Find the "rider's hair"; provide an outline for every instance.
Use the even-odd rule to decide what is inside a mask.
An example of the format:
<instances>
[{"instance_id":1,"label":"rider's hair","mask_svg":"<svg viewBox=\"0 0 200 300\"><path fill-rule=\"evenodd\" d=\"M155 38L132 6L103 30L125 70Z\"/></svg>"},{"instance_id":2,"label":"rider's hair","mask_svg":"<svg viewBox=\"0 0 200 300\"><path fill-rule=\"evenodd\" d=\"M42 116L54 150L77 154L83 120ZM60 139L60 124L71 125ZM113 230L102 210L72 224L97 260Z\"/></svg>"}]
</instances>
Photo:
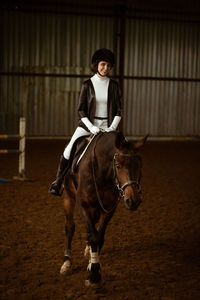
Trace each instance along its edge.
<instances>
[{"instance_id":1,"label":"rider's hair","mask_svg":"<svg viewBox=\"0 0 200 300\"><path fill-rule=\"evenodd\" d=\"M113 52L111 50L104 48L102 48L98 50L93 54L92 59L91 66L91 70L95 73L97 73L98 69L98 65L100 61L105 61L110 63L112 69L112 66L113 68L115 62L115 58Z\"/></svg>"}]
</instances>

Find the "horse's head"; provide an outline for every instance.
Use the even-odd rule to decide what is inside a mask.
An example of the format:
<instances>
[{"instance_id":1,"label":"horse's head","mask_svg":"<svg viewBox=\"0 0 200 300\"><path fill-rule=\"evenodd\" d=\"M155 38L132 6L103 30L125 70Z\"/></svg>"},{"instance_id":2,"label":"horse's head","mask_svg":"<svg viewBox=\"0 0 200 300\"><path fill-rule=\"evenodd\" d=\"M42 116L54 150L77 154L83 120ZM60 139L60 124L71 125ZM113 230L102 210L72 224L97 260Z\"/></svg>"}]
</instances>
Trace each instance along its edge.
<instances>
[{"instance_id":1,"label":"horse's head","mask_svg":"<svg viewBox=\"0 0 200 300\"><path fill-rule=\"evenodd\" d=\"M142 201L141 192L141 187L140 183L142 174L141 170L142 168L142 160L139 154L139 149L144 145L146 141L148 136L147 136L142 140L135 143L133 145L129 142L121 135L119 135L116 141L116 151L114 155L113 162L114 175L116 184L120 194L120 196L124 198L124 202L126 207L131 210L136 210Z\"/></svg>"}]
</instances>

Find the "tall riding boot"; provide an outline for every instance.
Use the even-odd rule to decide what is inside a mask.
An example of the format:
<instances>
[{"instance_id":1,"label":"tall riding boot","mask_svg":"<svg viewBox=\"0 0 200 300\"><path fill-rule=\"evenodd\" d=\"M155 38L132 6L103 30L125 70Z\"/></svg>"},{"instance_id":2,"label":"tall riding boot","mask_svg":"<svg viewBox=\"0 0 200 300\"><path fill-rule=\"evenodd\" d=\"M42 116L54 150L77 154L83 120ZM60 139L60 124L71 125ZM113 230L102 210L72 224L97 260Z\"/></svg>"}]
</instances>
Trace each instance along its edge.
<instances>
[{"instance_id":1,"label":"tall riding boot","mask_svg":"<svg viewBox=\"0 0 200 300\"><path fill-rule=\"evenodd\" d=\"M58 167L57 176L56 174L56 179L51 185L48 192L54 195L61 196L62 194L62 190L60 193L60 191L62 184L64 178L67 172L69 163L69 160L65 159L63 155L61 155L60 162Z\"/></svg>"}]
</instances>

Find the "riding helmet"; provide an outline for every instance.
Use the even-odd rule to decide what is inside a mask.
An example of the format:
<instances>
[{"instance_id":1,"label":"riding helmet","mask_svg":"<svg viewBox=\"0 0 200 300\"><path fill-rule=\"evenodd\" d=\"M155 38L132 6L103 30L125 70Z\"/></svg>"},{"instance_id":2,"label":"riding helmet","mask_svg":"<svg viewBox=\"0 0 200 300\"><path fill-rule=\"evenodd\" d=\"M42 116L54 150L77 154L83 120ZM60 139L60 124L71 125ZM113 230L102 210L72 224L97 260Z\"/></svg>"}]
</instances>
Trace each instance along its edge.
<instances>
[{"instance_id":1,"label":"riding helmet","mask_svg":"<svg viewBox=\"0 0 200 300\"><path fill-rule=\"evenodd\" d=\"M105 61L110 63L111 67L112 68L115 62L115 58L113 52L111 50L104 48L100 48L102 49L97 50L92 57L92 70L93 72L97 72L98 63L101 61Z\"/></svg>"}]
</instances>

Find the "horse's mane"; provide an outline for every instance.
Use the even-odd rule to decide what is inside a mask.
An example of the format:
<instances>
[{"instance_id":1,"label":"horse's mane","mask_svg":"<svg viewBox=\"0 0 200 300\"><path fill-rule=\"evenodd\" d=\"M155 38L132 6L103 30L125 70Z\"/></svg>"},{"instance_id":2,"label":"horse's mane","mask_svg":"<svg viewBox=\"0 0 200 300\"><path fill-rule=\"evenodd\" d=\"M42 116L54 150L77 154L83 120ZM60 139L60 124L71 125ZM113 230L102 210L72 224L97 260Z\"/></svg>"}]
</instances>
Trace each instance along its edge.
<instances>
[{"instance_id":1,"label":"horse's mane","mask_svg":"<svg viewBox=\"0 0 200 300\"><path fill-rule=\"evenodd\" d=\"M116 137L115 144L116 148L121 149L127 149L129 151L133 150L132 149L132 144L129 142L121 131L117 131L116 133Z\"/></svg>"}]
</instances>

